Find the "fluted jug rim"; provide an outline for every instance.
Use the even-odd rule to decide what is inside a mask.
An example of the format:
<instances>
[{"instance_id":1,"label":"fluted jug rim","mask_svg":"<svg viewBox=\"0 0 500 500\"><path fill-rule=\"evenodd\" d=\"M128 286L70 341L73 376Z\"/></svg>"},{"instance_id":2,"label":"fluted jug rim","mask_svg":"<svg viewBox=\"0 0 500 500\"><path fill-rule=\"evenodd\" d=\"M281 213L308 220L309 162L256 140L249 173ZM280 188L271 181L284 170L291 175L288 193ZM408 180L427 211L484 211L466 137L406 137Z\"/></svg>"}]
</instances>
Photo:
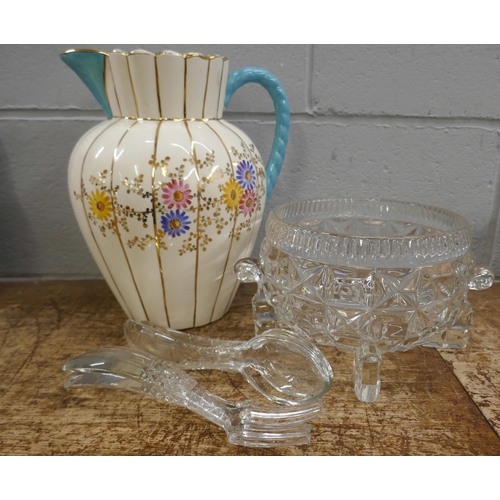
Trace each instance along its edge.
<instances>
[{"instance_id":1,"label":"fluted jug rim","mask_svg":"<svg viewBox=\"0 0 500 500\"><path fill-rule=\"evenodd\" d=\"M120 118L148 120L215 120L222 119L228 74L228 58L214 54L206 55L196 52L181 53L170 50L163 50L155 53L140 49L127 52L117 48L110 52L91 48L72 48L62 53L61 58L82 80L92 92L104 110L108 118Z\"/></svg>"},{"instance_id":2,"label":"fluted jug rim","mask_svg":"<svg viewBox=\"0 0 500 500\"><path fill-rule=\"evenodd\" d=\"M118 53L125 56L136 55L151 55L155 56L170 55L182 57L183 59L198 58L206 60L210 60L219 58L224 61L228 61L228 57L217 54L211 54L207 55L197 52L191 52L183 53L167 49L156 52L152 52L142 49L135 49L131 51L124 51L120 49L114 49L110 52L92 48L83 47L81 48L73 48L63 51L60 55L68 54L78 52L83 52L96 53L108 56L112 53Z\"/></svg>"}]
</instances>

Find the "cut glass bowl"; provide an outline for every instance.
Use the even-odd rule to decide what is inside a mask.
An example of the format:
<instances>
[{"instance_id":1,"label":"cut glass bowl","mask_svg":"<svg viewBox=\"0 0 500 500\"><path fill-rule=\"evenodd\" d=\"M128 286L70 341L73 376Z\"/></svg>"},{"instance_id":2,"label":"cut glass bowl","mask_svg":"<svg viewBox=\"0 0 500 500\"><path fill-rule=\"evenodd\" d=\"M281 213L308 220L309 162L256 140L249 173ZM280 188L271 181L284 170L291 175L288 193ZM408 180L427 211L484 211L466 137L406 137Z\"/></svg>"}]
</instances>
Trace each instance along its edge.
<instances>
[{"instance_id":1,"label":"cut glass bowl","mask_svg":"<svg viewBox=\"0 0 500 500\"><path fill-rule=\"evenodd\" d=\"M272 312L273 320L285 325L323 345L331 345L355 355L355 391L361 401L375 401L380 390L380 366L382 353L424 345L447 347L465 347L472 310L467 297L468 289L483 289L492 285L495 276L488 268L476 267L470 250L471 236L468 224L461 216L443 209L416 203L386 200L329 199L298 201L279 206L270 213L266 226L266 236L261 246L259 267L251 272L252 263L247 260L236 267L240 278L252 274L259 283L259 293ZM257 322L262 303L253 302Z\"/></svg>"}]
</instances>

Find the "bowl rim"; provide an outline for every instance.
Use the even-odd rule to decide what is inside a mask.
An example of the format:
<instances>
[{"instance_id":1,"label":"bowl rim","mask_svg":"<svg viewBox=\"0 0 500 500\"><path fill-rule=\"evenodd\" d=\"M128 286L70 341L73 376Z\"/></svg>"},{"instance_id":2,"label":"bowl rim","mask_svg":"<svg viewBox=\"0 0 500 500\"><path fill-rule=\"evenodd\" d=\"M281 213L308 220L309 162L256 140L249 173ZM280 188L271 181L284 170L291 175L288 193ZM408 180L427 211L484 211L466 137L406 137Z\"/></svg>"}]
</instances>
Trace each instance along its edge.
<instances>
[{"instance_id":1,"label":"bowl rim","mask_svg":"<svg viewBox=\"0 0 500 500\"><path fill-rule=\"evenodd\" d=\"M375 262L387 263L392 267L413 267L452 260L465 254L469 249L472 239L469 225L465 218L455 212L436 206L415 202L381 198L309 198L285 203L276 207L270 212L266 225L266 239L279 249L295 256L324 263L373 266ZM442 225L446 223L450 227L441 229L436 228L434 232L425 235L385 236L337 234L305 227L286 219L303 213L312 216L326 214L328 207L337 206L342 207L364 207L366 212L367 207L382 207L389 213L400 213L395 209L404 209L400 221L407 221L404 217L407 213L424 214L439 220Z\"/></svg>"}]
</instances>

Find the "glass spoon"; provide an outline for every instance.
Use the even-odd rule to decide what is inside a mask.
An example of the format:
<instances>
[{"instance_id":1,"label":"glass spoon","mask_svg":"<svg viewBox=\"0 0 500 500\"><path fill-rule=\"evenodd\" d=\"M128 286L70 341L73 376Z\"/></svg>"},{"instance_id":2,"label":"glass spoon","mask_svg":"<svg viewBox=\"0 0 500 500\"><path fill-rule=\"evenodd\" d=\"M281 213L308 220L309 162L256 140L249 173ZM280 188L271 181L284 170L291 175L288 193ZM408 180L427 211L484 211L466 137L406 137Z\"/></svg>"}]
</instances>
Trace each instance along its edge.
<instances>
[{"instance_id":1,"label":"glass spoon","mask_svg":"<svg viewBox=\"0 0 500 500\"><path fill-rule=\"evenodd\" d=\"M330 389L333 381L333 372L328 361L320 350L310 341L288 330L282 329L271 329L247 341L233 341L208 338L181 332L147 322L139 322L127 320L124 327L125 336L130 346L139 351L151 354L187 370L210 369L241 373L253 387L271 401L283 404L295 405L320 398Z\"/></svg>"}]
</instances>

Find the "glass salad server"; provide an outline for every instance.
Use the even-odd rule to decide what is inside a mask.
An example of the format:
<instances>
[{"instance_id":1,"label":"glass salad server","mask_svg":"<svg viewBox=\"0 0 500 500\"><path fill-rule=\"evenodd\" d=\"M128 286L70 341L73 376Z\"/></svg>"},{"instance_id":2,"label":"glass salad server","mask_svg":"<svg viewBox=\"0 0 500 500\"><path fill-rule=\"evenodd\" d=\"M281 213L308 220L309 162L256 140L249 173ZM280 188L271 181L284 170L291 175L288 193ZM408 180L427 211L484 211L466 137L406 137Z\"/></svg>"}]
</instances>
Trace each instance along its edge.
<instances>
[{"instance_id":1,"label":"glass salad server","mask_svg":"<svg viewBox=\"0 0 500 500\"><path fill-rule=\"evenodd\" d=\"M177 404L191 410L224 429L230 443L243 446L269 448L274 447L303 445L310 442L311 426L307 422L319 415L322 405L320 400L310 402L292 407L263 405L247 401L239 403L231 403L211 393L199 386L197 382L181 369L163 360L122 347L113 347L100 349L85 353L70 360L62 367L68 373L64 385L66 389L87 386L117 388Z\"/></svg>"},{"instance_id":2,"label":"glass salad server","mask_svg":"<svg viewBox=\"0 0 500 500\"><path fill-rule=\"evenodd\" d=\"M130 346L137 350L153 355L186 370L209 369L241 373L254 388L270 400L277 403L294 405L320 398L330 389L333 379L333 371L328 361L321 351L311 341L285 329L271 329L247 341L232 341L208 338L181 332L147 322L139 322L127 320L124 327L125 336Z\"/></svg>"}]
</instances>

